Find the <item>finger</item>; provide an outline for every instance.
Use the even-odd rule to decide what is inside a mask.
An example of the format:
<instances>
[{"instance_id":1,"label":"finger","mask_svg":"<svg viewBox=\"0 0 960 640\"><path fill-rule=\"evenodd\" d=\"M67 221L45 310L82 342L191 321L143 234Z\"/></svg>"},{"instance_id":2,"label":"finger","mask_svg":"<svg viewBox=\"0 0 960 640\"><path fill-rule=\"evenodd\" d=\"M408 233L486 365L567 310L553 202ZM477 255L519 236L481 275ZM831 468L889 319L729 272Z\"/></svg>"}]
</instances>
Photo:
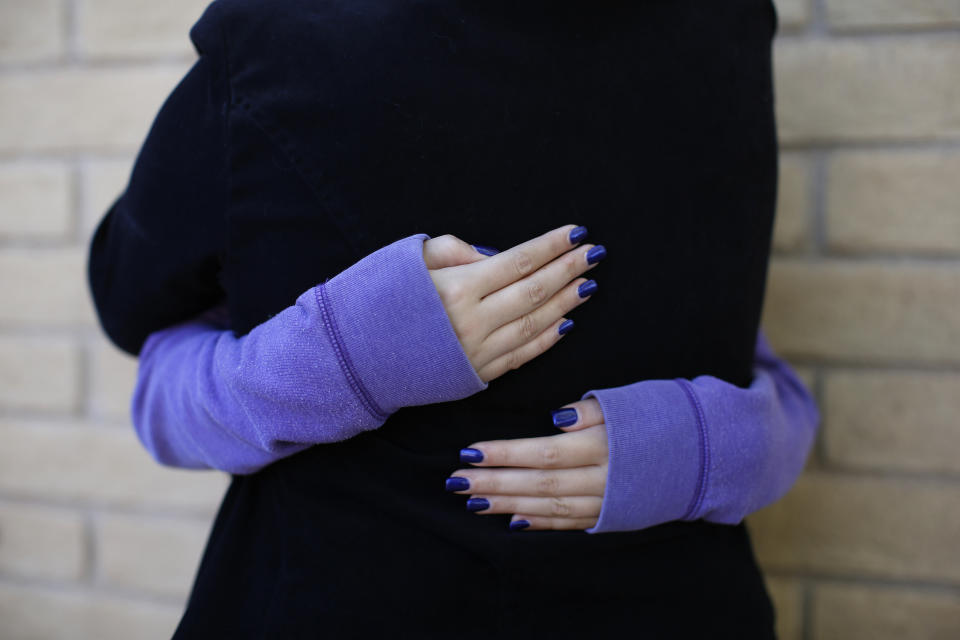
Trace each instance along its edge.
<instances>
[{"instance_id":1,"label":"finger","mask_svg":"<svg viewBox=\"0 0 960 640\"><path fill-rule=\"evenodd\" d=\"M480 305L495 327L502 326L532 312L551 298L574 278L597 266L598 262L589 263L587 255L596 245L588 244L569 251L528 276L492 293L481 299Z\"/></svg>"},{"instance_id":2,"label":"finger","mask_svg":"<svg viewBox=\"0 0 960 640\"><path fill-rule=\"evenodd\" d=\"M556 496L603 496L606 484L606 465L592 465L565 469L548 470L544 469L515 469L509 468L487 469L477 468L456 470L450 478L462 478L448 483L449 491L462 494L468 493L549 497Z\"/></svg>"},{"instance_id":3,"label":"finger","mask_svg":"<svg viewBox=\"0 0 960 640\"><path fill-rule=\"evenodd\" d=\"M557 343L565 335L569 328L564 333L560 333L560 328L567 319L561 318L548 327L532 340L517 348L496 358L482 367L478 372L478 376L485 382L495 379L510 370L516 369L545 352Z\"/></svg>"},{"instance_id":4,"label":"finger","mask_svg":"<svg viewBox=\"0 0 960 640\"><path fill-rule=\"evenodd\" d=\"M512 513L522 513L534 516L569 518L594 518L599 516L603 498L590 496L536 497L525 496L477 495L467 501L467 508L479 515Z\"/></svg>"},{"instance_id":5,"label":"finger","mask_svg":"<svg viewBox=\"0 0 960 640\"><path fill-rule=\"evenodd\" d=\"M474 263L487 259L487 255L476 250L473 246L450 234L446 234L423 242L423 258L427 268L432 270Z\"/></svg>"},{"instance_id":6,"label":"finger","mask_svg":"<svg viewBox=\"0 0 960 640\"><path fill-rule=\"evenodd\" d=\"M558 518L517 514L511 520L510 525L510 529L515 530L584 530L593 527L597 522L599 518ZM527 525L523 526L524 521Z\"/></svg>"},{"instance_id":7,"label":"finger","mask_svg":"<svg viewBox=\"0 0 960 640\"><path fill-rule=\"evenodd\" d=\"M554 425L568 432L575 431L591 426L604 423L605 419L600 405L594 396L586 399L565 405L558 409L550 411Z\"/></svg>"},{"instance_id":8,"label":"finger","mask_svg":"<svg viewBox=\"0 0 960 640\"><path fill-rule=\"evenodd\" d=\"M553 296L548 302L531 312L495 330L485 341L485 345L491 352L499 355L508 353L526 344L575 308L589 299L590 293L583 297L578 293L578 288L589 280L578 278Z\"/></svg>"},{"instance_id":9,"label":"finger","mask_svg":"<svg viewBox=\"0 0 960 640\"><path fill-rule=\"evenodd\" d=\"M571 231L579 227L571 224L562 226L493 256L479 265L478 273L481 284L480 296L485 296L535 272L541 267L571 249L576 243L570 240Z\"/></svg>"},{"instance_id":10,"label":"finger","mask_svg":"<svg viewBox=\"0 0 960 640\"><path fill-rule=\"evenodd\" d=\"M607 437L605 425L596 425L579 431L542 437L487 441L472 444L467 449L480 452L482 458L473 462L461 452L461 459L480 466L496 466L538 468L566 468L607 463Z\"/></svg>"}]
</instances>

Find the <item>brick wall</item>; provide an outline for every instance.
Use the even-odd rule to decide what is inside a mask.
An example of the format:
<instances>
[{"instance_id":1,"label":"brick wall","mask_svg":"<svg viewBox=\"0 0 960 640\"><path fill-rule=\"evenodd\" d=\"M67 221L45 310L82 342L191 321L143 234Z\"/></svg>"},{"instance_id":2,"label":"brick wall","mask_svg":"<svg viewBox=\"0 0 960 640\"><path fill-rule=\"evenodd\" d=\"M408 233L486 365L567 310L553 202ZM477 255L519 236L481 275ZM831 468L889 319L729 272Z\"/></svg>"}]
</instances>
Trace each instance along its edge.
<instances>
[{"instance_id":1,"label":"brick wall","mask_svg":"<svg viewBox=\"0 0 960 640\"><path fill-rule=\"evenodd\" d=\"M825 420L805 476L783 500L749 518L753 539L778 607L782 638L960 638L960 433L954 417L960 410L960 30L959 0L780 0L781 29L776 50L778 116L782 146L780 202L765 322L774 345L800 368L818 394ZM193 61L186 31L203 10L203 0L0 0L0 400L0 638L166 638L176 624L216 505L226 484L223 474L166 470L154 464L137 443L126 413L136 365L102 338L89 301L83 267L91 228L123 186L135 152L159 104Z\"/></svg>"}]
</instances>

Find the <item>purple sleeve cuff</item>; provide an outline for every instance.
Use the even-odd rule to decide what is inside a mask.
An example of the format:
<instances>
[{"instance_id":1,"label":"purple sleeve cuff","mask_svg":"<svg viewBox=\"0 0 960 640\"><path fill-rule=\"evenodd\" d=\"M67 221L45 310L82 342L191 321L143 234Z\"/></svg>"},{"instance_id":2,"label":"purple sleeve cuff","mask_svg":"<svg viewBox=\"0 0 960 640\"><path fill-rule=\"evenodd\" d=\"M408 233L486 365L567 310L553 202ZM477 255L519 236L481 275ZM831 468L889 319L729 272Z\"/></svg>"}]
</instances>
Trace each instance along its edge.
<instances>
[{"instance_id":1,"label":"purple sleeve cuff","mask_svg":"<svg viewBox=\"0 0 960 640\"><path fill-rule=\"evenodd\" d=\"M430 238L425 234L417 234L397 241L369 255L317 288L318 296L327 302L322 306L330 311L324 316L328 327L340 346L341 365L348 373L355 392L374 414L384 418L401 407L429 404L464 398L487 388L474 369L461 346L423 259L423 242Z\"/></svg>"},{"instance_id":2,"label":"purple sleeve cuff","mask_svg":"<svg viewBox=\"0 0 960 640\"><path fill-rule=\"evenodd\" d=\"M736 524L749 514L781 498L800 475L814 440L820 416L810 393L786 362L776 357L762 333L758 336L753 381L746 390L711 376L701 376L691 380L648 380L617 388L587 391L582 398L595 397L601 405L608 433L609 451L607 484L598 521L587 533L636 530L674 520L693 520L701 518L715 523Z\"/></svg>"},{"instance_id":3,"label":"purple sleeve cuff","mask_svg":"<svg viewBox=\"0 0 960 640\"><path fill-rule=\"evenodd\" d=\"M314 444L342 440L378 427L399 407L461 399L486 388L464 353L423 260L422 244L430 236L417 234L395 242L367 256L333 278L301 294L294 304L238 339L228 328L224 309L214 309L191 321L150 334L141 351L137 381L131 405L134 427L149 452L161 463L187 468L215 468L236 473L250 473Z\"/></svg>"}]
</instances>

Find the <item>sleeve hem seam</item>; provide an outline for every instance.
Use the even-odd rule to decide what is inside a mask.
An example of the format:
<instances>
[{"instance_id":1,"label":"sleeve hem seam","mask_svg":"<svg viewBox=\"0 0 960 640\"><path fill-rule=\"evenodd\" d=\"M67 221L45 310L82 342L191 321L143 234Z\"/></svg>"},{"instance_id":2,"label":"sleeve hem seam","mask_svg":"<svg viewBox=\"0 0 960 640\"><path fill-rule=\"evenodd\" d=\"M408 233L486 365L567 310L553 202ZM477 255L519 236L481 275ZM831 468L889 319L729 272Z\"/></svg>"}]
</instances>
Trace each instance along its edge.
<instances>
[{"instance_id":1,"label":"sleeve hem seam","mask_svg":"<svg viewBox=\"0 0 960 640\"><path fill-rule=\"evenodd\" d=\"M698 431L700 436L700 456L701 462L697 484L697 491L681 520L692 520L702 506L706 493L708 481L708 470L710 466L710 452L707 427L704 411L701 404L689 382L683 379L675 379L687 396L695 412Z\"/></svg>"},{"instance_id":2,"label":"sleeve hem seam","mask_svg":"<svg viewBox=\"0 0 960 640\"><path fill-rule=\"evenodd\" d=\"M317 303L320 309L323 322L327 329L341 368L349 382L354 393L361 401L367 411L381 422L385 421L389 416L381 409L364 386L359 377L344 345L337 325L332 313L329 308L329 301L324 283L315 287L315 292Z\"/></svg>"}]
</instances>

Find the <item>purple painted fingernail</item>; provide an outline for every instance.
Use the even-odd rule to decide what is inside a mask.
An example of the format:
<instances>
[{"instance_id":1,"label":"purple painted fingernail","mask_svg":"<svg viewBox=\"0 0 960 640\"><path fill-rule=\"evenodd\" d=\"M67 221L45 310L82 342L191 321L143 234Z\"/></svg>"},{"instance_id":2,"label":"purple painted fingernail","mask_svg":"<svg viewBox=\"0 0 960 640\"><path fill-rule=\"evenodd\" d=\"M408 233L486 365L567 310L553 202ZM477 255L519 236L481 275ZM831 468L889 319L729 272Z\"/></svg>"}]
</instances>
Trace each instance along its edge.
<instances>
[{"instance_id":1,"label":"purple painted fingernail","mask_svg":"<svg viewBox=\"0 0 960 640\"><path fill-rule=\"evenodd\" d=\"M517 519L519 520L512 521L509 526L510 530L521 530L526 528L530 526L530 522L524 519Z\"/></svg>"},{"instance_id":2,"label":"purple painted fingernail","mask_svg":"<svg viewBox=\"0 0 960 640\"><path fill-rule=\"evenodd\" d=\"M558 328L558 332L560 335L564 335L572 329L574 325L574 321L570 319L566 319Z\"/></svg>"},{"instance_id":3,"label":"purple painted fingernail","mask_svg":"<svg viewBox=\"0 0 960 640\"><path fill-rule=\"evenodd\" d=\"M484 255L491 256L498 254L500 251L494 248L480 245L471 245L475 250Z\"/></svg>"},{"instance_id":4,"label":"purple painted fingernail","mask_svg":"<svg viewBox=\"0 0 960 640\"><path fill-rule=\"evenodd\" d=\"M467 510L472 511L472 512L485 510L490 507L490 503L487 499L483 498L471 498L467 500L466 505Z\"/></svg>"},{"instance_id":5,"label":"purple painted fingernail","mask_svg":"<svg viewBox=\"0 0 960 640\"><path fill-rule=\"evenodd\" d=\"M572 229L569 235L569 240L571 244L576 244L582 241L587 235L587 228L584 226L577 226L576 228Z\"/></svg>"},{"instance_id":6,"label":"purple painted fingernail","mask_svg":"<svg viewBox=\"0 0 960 640\"><path fill-rule=\"evenodd\" d=\"M470 463L482 462L484 458L483 452L479 450L471 448L465 448L460 450L460 461Z\"/></svg>"},{"instance_id":7,"label":"purple painted fingernail","mask_svg":"<svg viewBox=\"0 0 960 640\"><path fill-rule=\"evenodd\" d=\"M593 264L598 262L606 256L607 252L603 245L596 245L589 250L586 254L586 259L588 264Z\"/></svg>"},{"instance_id":8,"label":"purple painted fingernail","mask_svg":"<svg viewBox=\"0 0 960 640\"><path fill-rule=\"evenodd\" d=\"M558 427L566 427L575 424L578 420L578 414L576 408L564 408L551 411L553 424Z\"/></svg>"},{"instance_id":9,"label":"purple painted fingernail","mask_svg":"<svg viewBox=\"0 0 960 640\"><path fill-rule=\"evenodd\" d=\"M445 486L447 491L461 491L468 490L470 487L469 479L461 477L451 477L446 479Z\"/></svg>"},{"instance_id":10,"label":"purple painted fingernail","mask_svg":"<svg viewBox=\"0 0 960 640\"><path fill-rule=\"evenodd\" d=\"M598 287L596 281L591 279L579 285L577 290L580 298L585 298L595 293Z\"/></svg>"}]
</instances>

